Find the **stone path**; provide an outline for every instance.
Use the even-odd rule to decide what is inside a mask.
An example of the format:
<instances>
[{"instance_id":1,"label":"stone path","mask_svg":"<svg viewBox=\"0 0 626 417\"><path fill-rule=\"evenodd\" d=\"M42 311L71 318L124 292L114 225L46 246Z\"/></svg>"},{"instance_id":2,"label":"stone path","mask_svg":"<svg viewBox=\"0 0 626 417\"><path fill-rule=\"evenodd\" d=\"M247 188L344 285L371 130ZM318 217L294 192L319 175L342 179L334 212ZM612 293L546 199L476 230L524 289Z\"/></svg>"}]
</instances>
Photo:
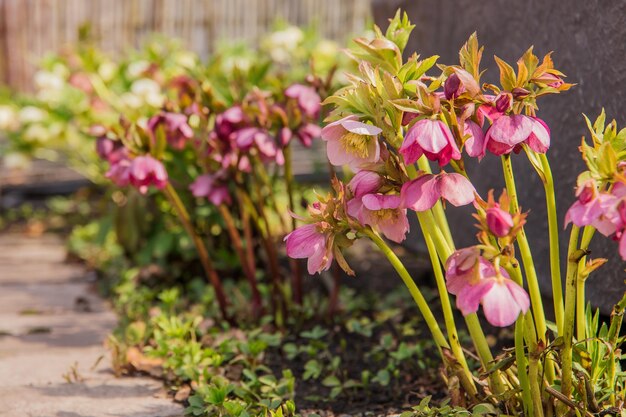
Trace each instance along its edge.
<instances>
[{"instance_id":1,"label":"stone path","mask_svg":"<svg viewBox=\"0 0 626 417\"><path fill-rule=\"evenodd\" d=\"M109 355L103 344L108 334L115 325L115 316L93 290L85 270L79 266L64 263L65 251L62 241L56 236L48 235L32 238L17 234L0 235L0 416L5 417L176 417L183 415L182 407L166 397L160 382L146 378L115 378L111 370Z\"/></svg>"}]
</instances>

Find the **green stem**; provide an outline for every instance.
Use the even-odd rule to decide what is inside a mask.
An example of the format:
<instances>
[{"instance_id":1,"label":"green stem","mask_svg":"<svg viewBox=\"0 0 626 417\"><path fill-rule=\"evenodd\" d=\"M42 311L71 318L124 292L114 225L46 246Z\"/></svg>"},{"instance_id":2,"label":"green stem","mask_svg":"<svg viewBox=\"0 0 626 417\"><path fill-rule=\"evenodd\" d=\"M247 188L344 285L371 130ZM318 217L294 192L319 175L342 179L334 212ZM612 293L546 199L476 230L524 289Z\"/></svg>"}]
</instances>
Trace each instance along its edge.
<instances>
[{"instance_id":1,"label":"green stem","mask_svg":"<svg viewBox=\"0 0 626 417\"><path fill-rule=\"evenodd\" d=\"M568 249L568 259L566 275L565 307L564 322L563 345L561 352L562 380L561 387L561 393L567 398L571 398L572 388L572 361L573 339L575 312L577 271L579 259L577 253L579 232L579 228L573 224L571 231ZM563 415L563 405L561 405L561 414L557 410L557 415Z\"/></svg>"},{"instance_id":2,"label":"green stem","mask_svg":"<svg viewBox=\"0 0 626 417\"><path fill-rule=\"evenodd\" d=\"M576 334L577 340L581 341L587 339L585 321L586 298L585 291L586 277L583 277L582 274L578 274L577 278L576 293ZM580 249L586 252L596 229L590 226L584 227L580 245ZM584 256L579 263L579 269L585 266L586 260L586 256Z\"/></svg>"},{"instance_id":3,"label":"green stem","mask_svg":"<svg viewBox=\"0 0 626 417\"><path fill-rule=\"evenodd\" d=\"M432 334L435 341L439 349L444 348L450 349L450 346L440 328L438 323L429 306L428 303L410 275L400 260L389 246L384 241L379 235L369 229L365 229L364 232L376 245L387 258L397 272L408 289L423 317Z\"/></svg>"},{"instance_id":4,"label":"green stem","mask_svg":"<svg viewBox=\"0 0 626 417\"><path fill-rule=\"evenodd\" d=\"M564 312L563 295L560 265L559 238L559 228L556 207L556 203L554 187L554 182L548 158L545 154L538 154L542 165L542 169L544 176L544 187L548 218L550 249L550 262L553 300L556 323L559 335L563 335L563 320Z\"/></svg>"},{"instance_id":5,"label":"green stem","mask_svg":"<svg viewBox=\"0 0 626 417\"><path fill-rule=\"evenodd\" d=\"M545 342L546 327L545 316L538 280L530 246L523 228L518 233L517 240L528 285L536 328L540 339ZM503 155L502 158L503 171L507 190L511 204L511 211L515 212L519 211L519 205L511 160L510 155Z\"/></svg>"},{"instance_id":6,"label":"green stem","mask_svg":"<svg viewBox=\"0 0 626 417\"><path fill-rule=\"evenodd\" d=\"M454 248L450 248L447 244L443 235L439 230L433 216L429 211L416 213L425 238L429 236L432 240L434 246L441 262L445 265L446 261L453 252ZM465 316L465 322L479 357L481 364L485 370L488 370L490 365L493 361L493 357L489 346L476 313L472 313ZM499 370L491 374L492 390L496 393L500 393L505 391Z\"/></svg>"},{"instance_id":7,"label":"green stem","mask_svg":"<svg viewBox=\"0 0 626 417\"><path fill-rule=\"evenodd\" d=\"M466 379L470 382L473 391L471 395L476 395L476 389L464 354L460 343L448 292L445 280L439 259L432 239L422 228L423 232L437 284L439 295L444 316L444 321L446 326L446 330L452 353L463 369L466 375Z\"/></svg>"},{"instance_id":8,"label":"green stem","mask_svg":"<svg viewBox=\"0 0 626 417\"><path fill-rule=\"evenodd\" d=\"M532 397L527 369L527 360L524 348L524 316L520 315L515 325L515 350L517 369L518 370L517 375L522 391L522 400L524 408L524 414L530 417L534 417L533 410L533 404Z\"/></svg>"},{"instance_id":9,"label":"green stem","mask_svg":"<svg viewBox=\"0 0 626 417\"><path fill-rule=\"evenodd\" d=\"M437 201L435 205L432 210L434 216L437 223L441 229L447 243L449 247L454 247L454 242L444 210L441 201ZM420 170L428 173L432 173L432 171L429 163L425 156L420 157L417 163Z\"/></svg>"},{"instance_id":10,"label":"green stem","mask_svg":"<svg viewBox=\"0 0 626 417\"><path fill-rule=\"evenodd\" d=\"M226 296L223 289L222 284L210 258L208 252L204 243L195 231L189 214L175 189L168 183L163 190L164 193L177 213L180 220L184 228L195 245L197 252L204 270L214 289L221 313L224 319L229 320L227 311L228 303Z\"/></svg>"}]
</instances>

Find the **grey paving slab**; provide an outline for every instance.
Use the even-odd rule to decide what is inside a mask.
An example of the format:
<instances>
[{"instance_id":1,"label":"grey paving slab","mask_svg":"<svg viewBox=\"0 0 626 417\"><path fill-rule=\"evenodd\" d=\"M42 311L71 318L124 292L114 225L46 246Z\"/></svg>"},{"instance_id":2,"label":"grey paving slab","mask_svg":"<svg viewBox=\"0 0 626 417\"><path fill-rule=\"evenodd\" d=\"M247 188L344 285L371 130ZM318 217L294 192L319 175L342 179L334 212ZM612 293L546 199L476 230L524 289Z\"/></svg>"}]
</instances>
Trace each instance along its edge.
<instances>
[{"instance_id":1,"label":"grey paving slab","mask_svg":"<svg viewBox=\"0 0 626 417\"><path fill-rule=\"evenodd\" d=\"M62 240L55 236L47 235L31 238L17 234L0 235L0 417L171 417L183 415L182 407L167 396L160 382L149 378L116 378L111 371L109 356L104 344L117 319L105 301L96 295L83 267L65 264L66 256Z\"/></svg>"}]
</instances>

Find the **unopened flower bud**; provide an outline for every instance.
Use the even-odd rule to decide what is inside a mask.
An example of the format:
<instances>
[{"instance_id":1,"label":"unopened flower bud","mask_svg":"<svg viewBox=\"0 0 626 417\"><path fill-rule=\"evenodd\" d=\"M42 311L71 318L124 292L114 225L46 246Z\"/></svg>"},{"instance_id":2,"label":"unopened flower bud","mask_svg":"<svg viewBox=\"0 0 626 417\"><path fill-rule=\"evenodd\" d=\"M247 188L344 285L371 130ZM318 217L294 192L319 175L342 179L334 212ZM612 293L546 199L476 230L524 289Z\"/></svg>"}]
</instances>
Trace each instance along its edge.
<instances>
[{"instance_id":1,"label":"unopened flower bud","mask_svg":"<svg viewBox=\"0 0 626 417\"><path fill-rule=\"evenodd\" d=\"M530 93L531 92L526 89L518 87L517 87L512 90L512 94L515 99L522 99L529 95Z\"/></svg>"},{"instance_id":2,"label":"unopened flower bud","mask_svg":"<svg viewBox=\"0 0 626 417\"><path fill-rule=\"evenodd\" d=\"M461 81L456 73L452 73L446 80L444 84L444 93L447 100L458 97L461 92Z\"/></svg>"},{"instance_id":3,"label":"unopened flower bud","mask_svg":"<svg viewBox=\"0 0 626 417\"><path fill-rule=\"evenodd\" d=\"M501 113L504 113L510 109L512 105L512 101L513 97L510 93L504 92L498 95L495 100L495 106L497 111Z\"/></svg>"},{"instance_id":4,"label":"unopened flower bud","mask_svg":"<svg viewBox=\"0 0 626 417\"><path fill-rule=\"evenodd\" d=\"M503 210L498 207L492 207L486 210L486 217L487 225L489 229L495 236L499 237L503 237L508 235L510 231L513 226L513 220L511 214Z\"/></svg>"}]
</instances>

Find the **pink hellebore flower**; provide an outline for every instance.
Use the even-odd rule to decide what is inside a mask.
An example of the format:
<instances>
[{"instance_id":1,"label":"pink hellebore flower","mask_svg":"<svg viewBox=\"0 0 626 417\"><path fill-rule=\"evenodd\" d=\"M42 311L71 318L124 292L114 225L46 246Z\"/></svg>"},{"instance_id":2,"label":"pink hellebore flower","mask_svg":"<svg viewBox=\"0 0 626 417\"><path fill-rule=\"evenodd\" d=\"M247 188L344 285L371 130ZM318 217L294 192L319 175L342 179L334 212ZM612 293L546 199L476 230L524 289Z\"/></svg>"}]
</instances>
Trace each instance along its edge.
<instances>
[{"instance_id":1,"label":"pink hellebore flower","mask_svg":"<svg viewBox=\"0 0 626 417\"><path fill-rule=\"evenodd\" d=\"M105 176L118 186L124 187L130 184L130 174L131 162L128 158L123 158L114 163L111 163L111 165Z\"/></svg>"},{"instance_id":2,"label":"pink hellebore flower","mask_svg":"<svg viewBox=\"0 0 626 417\"><path fill-rule=\"evenodd\" d=\"M406 164L413 164L423 155L433 161L438 161L440 166L444 166L452 159L459 160L461 156L453 135L448 126L440 120L422 119L413 125L408 131L402 145L398 150L403 156Z\"/></svg>"},{"instance_id":3,"label":"pink hellebore flower","mask_svg":"<svg viewBox=\"0 0 626 417\"><path fill-rule=\"evenodd\" d=\"M456 295L464 289L468 285L477 283L480 278L479 267L483 264L478 261L485 261L480 256L480 250L476 247L470 247L456 250L446 261L446 283L449 293Z\"/></svg>"},{"instance_id":4,"label":"pink hellebore flower","mask_svg":"<svg viewBox=\"0 0 626 417\"><path fill-rule=\"evenodd\" d=\"M189 187L192 193L196 197L205 197L213 204L217 206L224 204L231 204L232 202L230 195L228 191L228 187L224 184L219 183L217 175L205 174L196 178L194 182Z\"/></svg>"},{"instance_id":5,"label":"pink hellebore flower","mask_svg":"<svg viewBox=\"0 0 626 417\"><path fill-rule=\"evenodd\" d=\"M487 225L489 229L495 236L499 237L503 237L508 235L512 227L514 226L513 219L510 213L498 207L491 207L486 210L486 219Z\"/></svg>"},{"instance_id":6,"label":"pink hellebore flower","mask_svg":"<svg viewBox=\"0 0 626 417\"><path fill-rule=\"evenodd\" d=\"M409 229L409 225L406 213L406 209L400 207L401 199L399 195L367 194L360 198L355 198L347 202L347 211L349 215L355 218L364 225L368 225L384 234L387 238L395 242L399 243L404 240Z\"/></svg>"},{"instance_id":7,"label":"pink hellebore flower","mask_svg":"<svg viewBox=\"0 0 626 417\"><path fill-rule=\"evenodd\" d=\"M414 180L408 182L403 185L401 190L402 202L402 206L417 211L425 211L433 207L438 200L442 198L448 201L456 207L469 204L474 201L474 197L475 189L468 179L459 174L443 172L437 175L429 174L425 174Z\"/></svg>"},{"instance_id":8,"label":"pink hellebore flower","mask_svg":"<svg viewBox=\"0 0 626 417\"><path fill-rule=\"evenodd\" d=\"M375 192L379 189L383 182L381 176L377 173L372 171L362 170L355 174L348 184L348 187L352 192L356 198L360 198L367 194Z\"/></svg>"},{"instance_id":9,"label":"pink hellebore flower","mask_svg":"<svg viewBox=\"0 0 626 417\"><path fill-rule=\"evenodd\" d=\"M533 151L540 153L545 153L548 149L550 145L550 134L549 129L545 123L540 119L523 115L504 115L496 119L486 133L484 147L494 154L499 155L507 154L519 147L522 143L526 143Z\"/></svg>"},{"instance_id":10,"label":"pink hellebore flower","mask_svg":"<svg viewBox=\"0 0 626 417\"><path fill-rule=\"evenodd\" d=\"M302 226L296 229L285 237L287 255L292 258L308 258L307 266L309 274L314 274L330 268L333 258L332 250L327 245L327 235L319 231L318 224L315 223Z\"/></svg>"},{"instance_id":11,"label":"pink hellebore flower","mask_svg":"<svg viewBox=\"0 0 626 417\"><path fill-rule=\"evenodd\" d=\"M377 137L383 130L375 126L360 122L356 116L352 115L331 123L322 129L321 134L322 139L327 142L327 153L329 161L335 166L348 165L354 170L358 170L361 164L372 162L378 162L380 158L380 145Z\"/></svg>"},{"instance_id":12,"label":"pink hellebore flower","mask_svg":"<svg viewBox=\"0 0 626 417\"><path fill-rule=\"evenodd\" d=\"M224 140L228 139L231 134L240 127L244 120L244 115L243 111L240 106L233 106L222 113L216 116L215 127L215 131L218 137Z\"/></svg>"},{"instance_id":13,"label":"pink hellebore flower","mask_svg":"<svg viewBox=\"0 0 626 417\"><path fill-rule=\"evenodd\" d=\"M614 199L613 195L598 192L597 188L593 180L588 180L577 188L576 194L578 199L568 210L565 217L565 225L573 222L576 226L580 227L592 225L602 233L607 236L615 232L615 227L612 222L603 221L602 217L609 212L611 204Z\"/></svg>"},{"instance_id":14,"label":"pink hellebore flower","mask_svg":"<svg viewBox=\"0 0 626 417\"><path fill-rule=\"evenodd\" d=\"M307 123L302 125L294 131L287 127L283 127L278 134L279 143L283 146L287 146L293 137L295 135L306 148L310 147L314 139L320 137L321 131L321 127L315 124L311 123Z\"/></svg>"},{"instance_id":15,"label":"pink hellebore flower","mask_svg":"<svg viewBox=\"0 0 626 417\"><path fill-rule=\"evenodd\" d=\"M193 137L193 130L188 124L186 115L182 114L167 112L161 112L161 113L150 118L148 122L148 129L154 134L156 134L157 127L162 126L168 143L175 149L182 150L185 146L187 140Z\"/></svg>"},{"instance_id":16,"label":"pink hellebore flower","mask_svg":"<svg viewBox=\"0 0 626 417\"><path fill-rule=\"evenodd\" d=\"M281 150L278 147L275 139L271 137L267 131L257 128L251 127L239 130L236 134L236 144L242 151L246 151L254 146L257 148L262 159L267 162L274 161L281 166L284 162L284 157Z\"/></svg>"},{"instance_id":17,"label":"pink hellebore flower","mask_svg":"<svg viewBox=\"0 0 626 417\"><path fill-rule=\"evenodd\" d=\"M487 321L494 326L505 327L514 323L521 313L525 313L530 308L530 301L528 295L524 289L509 278L508 274L502 267L497 274L494 266L482 257L475 258L473 252L471 256L458 256L457 261L447 261L447 285L450 292L457 295L457 306L465 316L466 315L476 312L481 304ZM474 261L472 268L475 273L462 275L456 274L457 265L469 264Z\"/></svg>"},{"instance_id":18,"label":"pink hellebore flower","mask_svg":"<svg viewBox=\"0 0 626 417\"><path fill-rule=\"evenodd\" d=\"M315 120L319 115L321 107L321 99L314 88L300 84L293 84L285 90L285 96L297 100L299 108L308 117Z\"/></svg>"},{"instance_id":19,"label":"pink hellebore flower","mask_svg":"<svg viewBox=\"0 0 626 417\"><path fill-rule=\"evenodd\" d=\"M158 189L162 189L167 185L168 179L167 171L161 162L148 155L144 156L139 156L132 160L130 168L129 177L130 182L133 186L137 187L140 193L144 194L148 191L148 186L153 185Z\"/></svg>"}]
</instances>

